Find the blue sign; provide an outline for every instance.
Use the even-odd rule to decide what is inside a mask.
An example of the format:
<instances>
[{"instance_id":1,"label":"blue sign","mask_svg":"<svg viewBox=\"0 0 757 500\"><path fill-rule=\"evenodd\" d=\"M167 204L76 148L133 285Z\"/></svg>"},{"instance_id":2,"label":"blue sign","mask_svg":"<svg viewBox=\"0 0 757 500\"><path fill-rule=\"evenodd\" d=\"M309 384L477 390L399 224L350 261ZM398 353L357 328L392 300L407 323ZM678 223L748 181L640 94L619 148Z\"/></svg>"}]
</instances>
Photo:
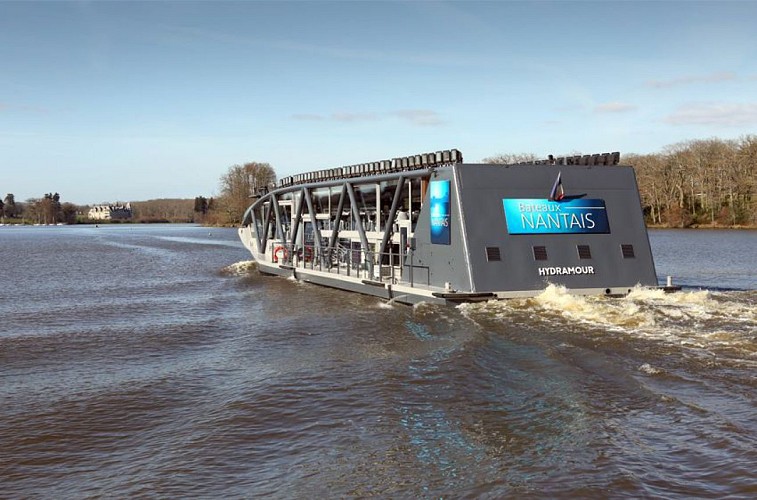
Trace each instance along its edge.
<instances>
[{"instance_id":1,"label":"blue sign","mask_svg":"<svg viewBox=\"0 0 757 500\"><path fill-rule=\"evenodd\" d=\"M449 245L451 241L450 232L450 180L440 180L430 182L430 221L431 243Z\"/></svg>"},{"instance_id":2,"label":"blue sign","mask_svg":"<svg viewBox=\"0 0 757 500\"><path fill-rule=\"evenodd\" d=\"M509 234L561 234L610 233L606 205L603 199L573 199L557 201L551 201L544 199L503 199L503 205Z\"/></svg>"}]
</instances>

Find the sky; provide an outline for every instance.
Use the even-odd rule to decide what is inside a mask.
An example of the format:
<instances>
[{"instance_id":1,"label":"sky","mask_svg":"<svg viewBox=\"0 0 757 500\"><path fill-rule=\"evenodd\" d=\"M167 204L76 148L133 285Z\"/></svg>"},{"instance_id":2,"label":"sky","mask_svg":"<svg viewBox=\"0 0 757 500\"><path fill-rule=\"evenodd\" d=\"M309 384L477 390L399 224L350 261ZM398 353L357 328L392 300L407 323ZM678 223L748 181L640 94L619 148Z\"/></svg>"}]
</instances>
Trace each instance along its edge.
<instances>
[{"instance_id":1,"label":"sky","mask_svg":"<svg viewBox=\"0 0 757 500\"><path fill-rule=\"evenodd\" d=\"M0 197L12 192L18 202L59 191L61 200L80 204L218 195L220 178L233 165L253 161L271 163L278 176L458 147L468 163L501 153L567 154L611 152L652 154L681 141L712 138L735 139L757 131L757 1L695 1L303 2L144 1L140 2L0 2Z\"/></svg>"}]
</instances>

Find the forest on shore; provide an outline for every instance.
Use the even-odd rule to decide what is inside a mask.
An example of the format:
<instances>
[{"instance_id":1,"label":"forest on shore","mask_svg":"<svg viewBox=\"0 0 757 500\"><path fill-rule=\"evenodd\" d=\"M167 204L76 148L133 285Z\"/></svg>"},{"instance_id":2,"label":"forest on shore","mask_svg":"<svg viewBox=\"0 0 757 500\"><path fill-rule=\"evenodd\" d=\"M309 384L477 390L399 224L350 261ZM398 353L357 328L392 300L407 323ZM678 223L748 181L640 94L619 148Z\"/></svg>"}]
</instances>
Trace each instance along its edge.
<instances>
[{"instance_id":1,"label":"forest on shore","mask_svg":"<svg viewBox=\"0 0 757 500\"><path fill-rule=\"evenodd\" d=\"M635 167L645 221L651 227L757 227L757 135L748 135L731 141L715 138L682 142L664 148L660 152L648 154L626 154L621 156L621 164ZM258 189L269 186L276 181L276 172L269 163L249 162L232 166L220 177L217 196L198 196L193 199L161 199L131 202L132 217L121 222L149 223L154 222L191 222L217 226L238 226L250 202L249 196ZM62 201L59 193L47 193L40 197L17 202L13 194L9 193L0 202L0 221L8 223L46 224L103 223L88 218L89 206L80 206ZM511 154L507 153L485 158L481 162L507 164L539 160L536 155L528 153ZM582 154L572 151L567 156Z\"/></svg>"},{"instance_id":2,"label":"forest on shore","mask_svg":"<svg viewBox=\"0 0 757 500\"><path fill-rule=\"evenodd\" d=\"M105 202L98 205L122 208L128 204L131 211L130 217L105 220L90 218L89 212L93 205L78 205L64 201L59 193L47 193L39 198L31 198L22 202L16 200L13 192L0 199L0 224L102 224L125 223L198 223L217 226L234 226L239 224L244 213L250 202L249 195L259 186L266 186L276 181L276 175L272 167L266 163L249 162L242 165L232 165L220 179L220 195L213 197L198 196L193 199L155 199L143 201L119 202Z\"/></svg>"},{"instance_id":3,"label":"forest on shore","mask_svg":"<svg viewBox=\"0 0 757 500\"><path fill-rule=\"evenodd\" d=\"M757 227L757 136L751 135L735 140L712 139L688 141L671 146L661 153L642 155L627 155L622 158L622 163L634 166L647 224L652 226L675 227L709 226L714 227Z\"/></svg>"},{"instance_id":4,"label":"forest on shore","mask_svg":"<svg viewBox=\"0 0 757 500\"><path fill-rule=\"evenodd\" d=\"M665 147L661 152L648 154L622 154L620 165L632 165L635 170L647 226L676 228L693 227L757 227L757 135L748 135L736 140L708 139L687 141ZM534 154L503 154L484 159L485 163L514 163L539 159ZM581 153L571 153L563 156L570 156Z\"/></svg>"}]
</instances>

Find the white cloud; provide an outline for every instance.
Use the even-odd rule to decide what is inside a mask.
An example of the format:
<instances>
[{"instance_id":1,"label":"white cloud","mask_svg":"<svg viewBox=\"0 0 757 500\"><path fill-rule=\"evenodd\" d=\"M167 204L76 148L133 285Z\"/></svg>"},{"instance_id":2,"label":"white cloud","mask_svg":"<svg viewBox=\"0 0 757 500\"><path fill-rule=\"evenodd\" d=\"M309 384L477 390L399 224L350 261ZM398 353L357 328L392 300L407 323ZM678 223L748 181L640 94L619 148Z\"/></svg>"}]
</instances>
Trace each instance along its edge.
<instances>
[{"instance_id":1,"label":"white cloud","mask_svg":"<svg viewBox=\"0 0 757 500\"><path fill-rule=\"evenodd\" d=\"M423 126L437 126L443 124L444 122L440 115L436 111L424 109L408 109L404 110L400 110L392 113L397 117L414 125Z\"/></svg>"},{"instance_id":2,"label":"white cloud","mask_svg":"<svg viewBox=\"0 0 757 500\"><path fill-rule=\"evenodd\" d=\"M727 103L694 103L680 107L662 120L670 125L713 125L731 127L757 125L757 103L743 103L739 104Z\"/></svg>"},{"instance_id":3,"label":"white cloud","mask_svg":"<svg viewBox=\"0 0 757 500\"><path fill-rule=\"evenodd\" d=\"M628 103L616 102L609 102L595 106L594 111L596 113L622 113L636 110L638 108L636 106Z\"/></svg>"},{"instance_id":4,"label":"white cloud","mask_svg":"<svg viewBox=\"0 0 757 500\"><path fill-rule=\"evenodd\" d=\"M737 75L732 72L717 72L706 75L689 75L667 80L651 80L646 83L647 86L654 88L667 88L695 84L702 84L717 83L729 81L733 81L737 79Z\"/></svg>"}]
</instances>

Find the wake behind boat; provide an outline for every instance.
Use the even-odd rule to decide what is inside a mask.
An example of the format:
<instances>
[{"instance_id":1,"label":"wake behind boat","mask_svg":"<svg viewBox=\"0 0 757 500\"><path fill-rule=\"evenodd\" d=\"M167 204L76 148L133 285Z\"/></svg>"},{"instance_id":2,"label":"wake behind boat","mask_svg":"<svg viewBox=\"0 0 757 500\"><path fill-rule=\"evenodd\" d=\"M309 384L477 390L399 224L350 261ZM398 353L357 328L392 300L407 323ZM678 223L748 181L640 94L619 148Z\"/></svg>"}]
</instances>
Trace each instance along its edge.
<instances>
[{"instance_id":1,"label":"wake behind boat","mask_svg":"<svg viewBox=\"0 0 757 500\"><path fill-rule=\"evenodd\" d=\"M624 295L637 285L657 287L657 280L634 172L631 166L619 166L620 153L554 158L523 164L466 164L457 149L305 173L281 179L277 184L256 194L238 233L263 273L291 277L313 283L412 304L420 302L453 303L535 296L551 283L565 286L572 293L586 295Z\"/></svg>"}]
</instances>

